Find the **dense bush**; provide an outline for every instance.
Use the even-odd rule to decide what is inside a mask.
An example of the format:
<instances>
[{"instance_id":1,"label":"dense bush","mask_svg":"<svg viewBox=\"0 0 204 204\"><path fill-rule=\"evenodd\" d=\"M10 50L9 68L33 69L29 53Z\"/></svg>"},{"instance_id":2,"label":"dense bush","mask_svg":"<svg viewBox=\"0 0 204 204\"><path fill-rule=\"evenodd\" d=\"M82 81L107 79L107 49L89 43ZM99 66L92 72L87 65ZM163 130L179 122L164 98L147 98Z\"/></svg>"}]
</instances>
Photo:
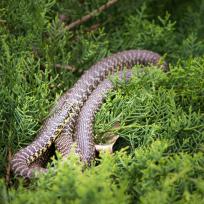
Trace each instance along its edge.
<instances>
[{"instance_id":1,"label":"dense bush","mask_svg":"<svg viewBox=\"0 0 204 204\"><path fill-rule=\"evenodd\" d=\"M81 17L104 4L107 0L67 1L41 0L31 1L21 0L17 1L1 0L0 5L0 105L0 203L128 203L204 203L204 84L204 46L203 35L204 1L188 1L128 0L120 1L106 11L80 26L70 31L66 30L65 25ZM140 48L159 52L169 63L170 70L167 74L151 67L141 72L138 67L134 67L134 78L128 83L116 83L116 89L108 95L106 102L97 114L95 122L95 133L97 142L103 142L107 137L120 135L119 146L126 146L126 150L120 151L113 155L103 155L98 166L93 166L82 171L82 166L73 154L67 159L54 160L49 173L32 182L27 187L21 179L17 181L9 173L9 162L11 155L31 142L48 114L51 107L63 92L72 86L85 69L109 54L122 50ZM65 21L60 20L64 14L66 17Z\"/></svg>"}]
</instances>

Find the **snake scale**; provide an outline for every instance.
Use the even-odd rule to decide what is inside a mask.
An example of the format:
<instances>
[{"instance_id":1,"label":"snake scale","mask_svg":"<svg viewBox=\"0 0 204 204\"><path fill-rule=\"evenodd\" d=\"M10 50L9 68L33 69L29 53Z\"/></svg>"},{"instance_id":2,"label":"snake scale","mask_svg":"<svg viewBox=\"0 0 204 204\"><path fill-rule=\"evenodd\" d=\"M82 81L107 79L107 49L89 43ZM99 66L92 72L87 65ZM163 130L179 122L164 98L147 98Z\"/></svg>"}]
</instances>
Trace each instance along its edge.
<instances>
[{"instance_id":1,"label":"snake scale","mask_svg":"<svg viewBox=\"0 0 204 204\"><path fill-rule=\"evenodd\" d=\"M35 171L40 172L46 172L45 165L51 153L52 146L54 145L59 152L64 156L68 155L73 145L76 144L76 152L80 157L83 162L88 164L95 158L95 148L93 138L93 122L95 113L100 106L107 92L113 88L113 84L107 78L107 76L112 75L114 72L122 70L124 67L129 68L137 64L144 66L150 64L160 67L165 71L169 68L166 62L161 63L161 56L155 52L144 50L129 50L125 51L119 52L101 60L94 65L87 71L83 74L76 84L61 97L51 112L50 116L46 119L35 140L29 145L17 152L14 156L11 162L11 167L14 174L26 178L31 178L35 176Z\"/></svg>"}]
</instances>

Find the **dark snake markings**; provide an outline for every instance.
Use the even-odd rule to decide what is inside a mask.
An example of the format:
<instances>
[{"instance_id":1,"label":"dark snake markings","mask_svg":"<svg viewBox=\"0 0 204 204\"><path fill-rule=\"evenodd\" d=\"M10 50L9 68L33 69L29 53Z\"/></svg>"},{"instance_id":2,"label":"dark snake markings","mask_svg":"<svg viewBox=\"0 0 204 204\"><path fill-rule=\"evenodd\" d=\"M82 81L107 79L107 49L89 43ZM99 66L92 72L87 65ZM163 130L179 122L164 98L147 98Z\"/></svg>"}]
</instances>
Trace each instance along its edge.
<instances>
[{"instance_id":1,"label":"dark snake markings","mask_svg":"<svg viewBox=\"0 0 204 204\"><path fill-rule=\"evenodd\" d=\"M57 150L64 156L68 155L74 143L74 138L77 145L76 152L79 154L82 161L89 164L95 157L95 148L93 138L93 122L95 113L100 106L107 92L113 88L113 85L110 80L106 79L108 75L110 75L119 70L121 70L125 67L130 68L137 64L144 65L152 64L162 68L166 72L168 68L166 61L162 64L160 63L161 57L159 54L145 50L128 50L130 51L125 51L114 54L100 61L94 65L87 71L83 74L76 84L61 97L55 107L53 108L51 116L46 120L38 134L38 136L32 143L15 154L11 162L11 167L15 175L19 175L25 178L30 178L34 176L34 171L41 172L46 172L45 166L51 154L51 148L54 144ZM126 75L130 75L129 70Z\"/></svg>"}]
</instances>

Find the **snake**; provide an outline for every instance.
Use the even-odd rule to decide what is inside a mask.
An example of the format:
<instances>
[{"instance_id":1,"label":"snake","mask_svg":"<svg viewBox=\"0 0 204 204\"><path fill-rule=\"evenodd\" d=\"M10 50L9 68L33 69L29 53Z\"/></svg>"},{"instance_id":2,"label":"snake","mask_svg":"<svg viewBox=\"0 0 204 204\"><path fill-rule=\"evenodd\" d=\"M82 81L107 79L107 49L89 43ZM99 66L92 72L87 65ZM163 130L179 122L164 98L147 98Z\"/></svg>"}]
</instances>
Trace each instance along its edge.
<instances>
[{"instance_id":1,"label":"snake","mask_svg":"<svg viewBox=\"0 0 204 204\"><path fill-rule=\"evenodd\" d=\"M43 124L36 138L32 143L18 151L13 157L11 161L11 168L14 174L14 175L26 178L31 178L36 177L36 172L48 172L45 167L54 147L61 153L63 157L67 157L75 144L76 146L76 153L85 164L89 164L95 157L95 146L93 136L93 129L94 115L100 107L104 99L109 91L114 88L113 83L107 77L113 75L117 71L121 72L125 68L129 69L136 65L144 66L153 65L160 68L164 71L168 71L168 65L157 52L146 50L126 50L111 55L101 60L89 68L78 80L71 89L67 90L60 98ZM129 70L126 75L126 78L130 78Z\"/></svg>"}]
</instances>

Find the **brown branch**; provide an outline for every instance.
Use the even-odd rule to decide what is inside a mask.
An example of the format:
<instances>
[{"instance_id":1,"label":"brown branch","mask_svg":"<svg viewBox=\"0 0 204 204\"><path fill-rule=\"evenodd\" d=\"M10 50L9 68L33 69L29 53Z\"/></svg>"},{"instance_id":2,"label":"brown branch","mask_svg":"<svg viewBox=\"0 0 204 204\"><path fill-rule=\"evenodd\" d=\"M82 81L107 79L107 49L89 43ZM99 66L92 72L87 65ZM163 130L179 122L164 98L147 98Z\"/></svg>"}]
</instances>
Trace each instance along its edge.
<instances>
[{"instance_id":1,"label":"brown branch","mask_svg":"<svg viewBox=\"0 0 204 204\"><path fill-rule=\"evenodd\" d=\"M10 179L11 171L11 167L10 162L11 164L12 155L11 148L8 148L7 160L6 175L5 177L6 183L9 187L10 183Z\"/></svg>"},{"instance_id":2,"label":"brown branch","mask_svg":"<svg viewBox=\"0 0 204 204\"><path fill-rule=\"evenodd\" d=\"M90 13L75 21L71 23L65 27L68 30L73 29L73 28L82 24L86 22L92 18L93 17L101 13L105 10L107 9L117 2L119 0L112 0L108 1L108 2L97 9L96 9Z\"/></svg>"},{"instance_id":3,"label":"brown branch","mask_svg":"<svg viewBox=\"0 0 204 204\"><path fill-rule=\"evenodd\" d=\"M55 68L62 68L69 71L73 72L77 70L77 68L73 66L69 65L55 64Z\"/></svg>"},{"instance_id":4,"label":"brown branch","mask_svg":"<svg viewBox=\"0 0 204 204\"><path fill-rule=\"evenodd\" d=\"M90 27L86 29L85 28L85 32L91 32L96 30L102 25L98 23L97 23L95 24Z\"/></svg>"},{"instance_id":5,"label":"brown branch","mask_svg":"<svg viewBox=\"0 0 204 204\"><path fill-rule=\"evenodd\" d=\"M6 23L6 20L0 19L0 23Z\"/></svg>"}]
</instances>

